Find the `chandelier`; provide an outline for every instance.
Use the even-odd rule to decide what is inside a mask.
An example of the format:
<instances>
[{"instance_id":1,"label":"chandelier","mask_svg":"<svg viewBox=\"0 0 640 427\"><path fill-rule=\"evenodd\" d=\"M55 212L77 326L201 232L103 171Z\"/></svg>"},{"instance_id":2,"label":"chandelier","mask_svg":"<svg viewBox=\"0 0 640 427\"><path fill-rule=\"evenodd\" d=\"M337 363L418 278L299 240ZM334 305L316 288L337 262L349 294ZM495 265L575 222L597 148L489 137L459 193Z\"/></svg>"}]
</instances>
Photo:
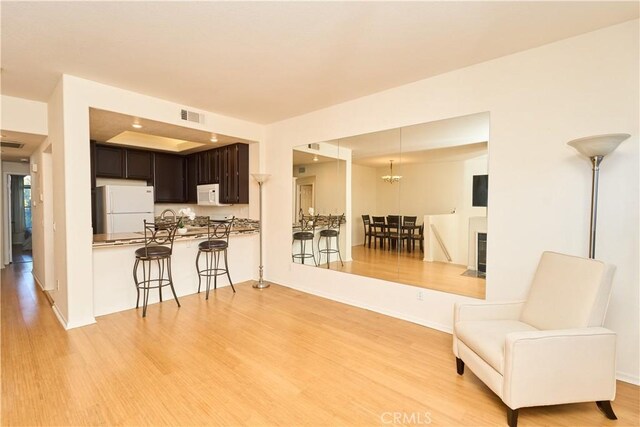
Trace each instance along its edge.
<instances>
[{"instance_id":1,"label":"chandelier","mask_svg":"<svg viewBox=\"0 0 640 427\"><path fill-rule=\"evenodd\" d=\"M403 176L393 175L393 160L390 160L390 171L389 175L385 175L381 177L384 181L392 184L395 182L399 182L402 177Z\"/></svg>"}]
</instances>

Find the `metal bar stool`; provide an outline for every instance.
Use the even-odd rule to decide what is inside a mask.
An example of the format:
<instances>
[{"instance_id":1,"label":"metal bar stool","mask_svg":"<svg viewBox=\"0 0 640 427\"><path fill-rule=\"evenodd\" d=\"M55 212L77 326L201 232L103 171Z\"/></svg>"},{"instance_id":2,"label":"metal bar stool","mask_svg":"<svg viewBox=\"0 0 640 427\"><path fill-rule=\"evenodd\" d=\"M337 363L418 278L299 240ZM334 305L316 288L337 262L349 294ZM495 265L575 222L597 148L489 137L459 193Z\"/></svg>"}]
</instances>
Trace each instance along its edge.
<instances>
[{"instance_id":1,"label":"metal bar stool","mask_svg":"<svg viewBox=\"0 0 640 427\"><path fill-rule=\"evenodd\" d=\"M213 277L214 286L214 290L217 289L217 277L221 275L226 275L234 293L236 292L229 274L227 252L229 237L235 218L223 220L213 220L209 219L207 225L207 240L200 243L198 249L198 254L196 258L196 267L199 279L198 288L200 294L202 278L206 277L206 298L208 301L210 289L211 279ZM205 253L205 268L201 269L199 263L200 255ZM224 267L220 266L221 257L223 257L224 263Z\"/></svg>"},{"instance_id":2,"label":"metal bar stool","mask_svg":"<svg viewBox=\"0 0 640 427\"><path fill-rule=\"evenodd\" d=\"M315 234L315 228L317 223L318 215L314 216L304 216L304 214L300 220L299 231L294 232L292 246L297 240L299 243L299 248L300 252L296 253L292 253L292 260L294 263L296 259L300 259L302 264L305 264L305 259L312 258L315 266L319 265L316 261L314 252L313 251L313 241ZM310 241L311 253L306 253L306 242Z\"/></svg>"},{"instance_id":3,"label":"metal bar stool","mask_svg":"<svg viewBox=\"0 0 640 427\"><path fill-rule=\"evenodd\" d=\"M166 286L170 286L172 293L179 308L180 304L173 285L171 270L171 258L174 239L177 228L177 222L151 223L144 220L144 230L145 246L136 250L135 253L136 258L133 270L133 276L137 291L136 308L139 309L140 291L143 290L143 312L142 317L146 317L148 303L150 290L157 288L159 292L159 299L162 303L162 287ZM153 279L152 270L152 266L157 263L157 277ZM142 282L138 277L138 269L142 262ZM165 270L167 276L165 279Z\"/></svg>"},{"instance_id":4,"label":"metal bar stool","mask_svg":"<svg viewBox=\"0 0 640 427\"><path fill-rule=\"evenodd\" d=\"M339 216L335 216L329 215L326 229L320 231L320 236L318 242L319 261L321 265L322 254L326 254L327 258L327 268L329 268L330 260L330 254L337 253L342 266L345 266L341 257L339 239L341 223L343 222L345 215L343 214ZM325 248L321 250L320 244L323 237L325 240ZM331 247L332 238L336 239L335 249Z\"/></svg>"}]
</instances>

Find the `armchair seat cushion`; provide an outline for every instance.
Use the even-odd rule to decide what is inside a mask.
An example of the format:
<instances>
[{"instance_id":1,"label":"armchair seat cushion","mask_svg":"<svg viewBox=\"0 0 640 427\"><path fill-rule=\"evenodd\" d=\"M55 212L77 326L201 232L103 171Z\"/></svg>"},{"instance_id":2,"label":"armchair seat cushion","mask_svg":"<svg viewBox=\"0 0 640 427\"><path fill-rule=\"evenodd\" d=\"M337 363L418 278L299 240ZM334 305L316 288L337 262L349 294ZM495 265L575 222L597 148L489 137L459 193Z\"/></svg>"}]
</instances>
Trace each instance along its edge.
<instances>
[{"instance_id":1,"label":"armchair seat cushion","mask_svg":"<svg viewBox=\"0 0 640 427\"><path fill-rule=\"evenodd\" d=\"M504 375L504 359L506 338L507 334L514 332L532 331L536 331L537 329L525 323L515 320L471 320L469 321L460 321L455 324L455 333L458 338L488 364L497 372Z\"/></svg>"}]
</instances>

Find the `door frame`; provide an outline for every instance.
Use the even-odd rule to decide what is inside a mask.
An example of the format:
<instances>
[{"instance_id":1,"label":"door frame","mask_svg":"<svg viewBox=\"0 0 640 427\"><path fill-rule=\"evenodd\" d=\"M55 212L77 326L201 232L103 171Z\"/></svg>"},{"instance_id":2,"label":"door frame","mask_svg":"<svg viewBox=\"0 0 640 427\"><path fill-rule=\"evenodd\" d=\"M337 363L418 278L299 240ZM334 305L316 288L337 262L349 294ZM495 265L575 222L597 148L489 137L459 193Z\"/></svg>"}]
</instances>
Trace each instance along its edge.
<instances>
[{"instance_id":1,"label":"door frame","mask_svg":"<svg viewBox=\"0 0 640 427\"><path fill-rule=\"evenodd\" d=\"M11 176L20 176L22 177L32 175L29 173L3 172L3 185L5 190L4 192L6 195L3 201L3 256L2 265L3 267L13 262L12 245L13 247L13 230L11 229L12 211L11 201L12 196L11 187Z\"/></svg>"}]
</instances>

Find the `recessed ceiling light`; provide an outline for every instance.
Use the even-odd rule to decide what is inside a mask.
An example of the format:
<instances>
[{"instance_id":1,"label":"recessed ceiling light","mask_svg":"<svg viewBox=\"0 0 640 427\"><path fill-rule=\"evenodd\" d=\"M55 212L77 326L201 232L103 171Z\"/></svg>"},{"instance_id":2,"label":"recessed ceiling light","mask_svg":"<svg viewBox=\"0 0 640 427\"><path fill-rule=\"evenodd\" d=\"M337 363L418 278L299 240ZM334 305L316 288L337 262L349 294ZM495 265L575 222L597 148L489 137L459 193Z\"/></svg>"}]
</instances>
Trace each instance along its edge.
<instances>
[{"instance_id":1,"label":"recessed ceiling light","mask_svg":"<svg viewBox=\"0 0 640 427\"><path fill-rule=\"evenodd\" d=\"M316 155L314 155L313 160L314 162L318 162L319 160L318 156Z\"/></svg>"},{"instance_id":2,"label":"recessed ceiling light","mask_svg":"<svg viewBox=\"0 0 640 427\"><path fill-rule=\"evenodd\" d=\"M25 158L21 158L20 161L23 162L29 162L29 159Z\"/></svg>"},{"instance_id":3,"label":"recessed ceiling light","mask_svg":"<svg viewBox=\"0 0 640 427\"><path fill-rule=\"evenodd\" d=\"M133 128L139 129L143 127L140 123L139 120L140 119L135 119L132 125Z\"/></svg>"},{"instance_id":4,"label":"recessed ceiling light","mask_svg":"<svg viewBox=\"0 0 640 427\"><path fill-rule=\"evenodd\" d=\"M216 134L212 133L210 139L210 141L214 143L218 142L218 139Z\"/></svg>"}]
</instances>

